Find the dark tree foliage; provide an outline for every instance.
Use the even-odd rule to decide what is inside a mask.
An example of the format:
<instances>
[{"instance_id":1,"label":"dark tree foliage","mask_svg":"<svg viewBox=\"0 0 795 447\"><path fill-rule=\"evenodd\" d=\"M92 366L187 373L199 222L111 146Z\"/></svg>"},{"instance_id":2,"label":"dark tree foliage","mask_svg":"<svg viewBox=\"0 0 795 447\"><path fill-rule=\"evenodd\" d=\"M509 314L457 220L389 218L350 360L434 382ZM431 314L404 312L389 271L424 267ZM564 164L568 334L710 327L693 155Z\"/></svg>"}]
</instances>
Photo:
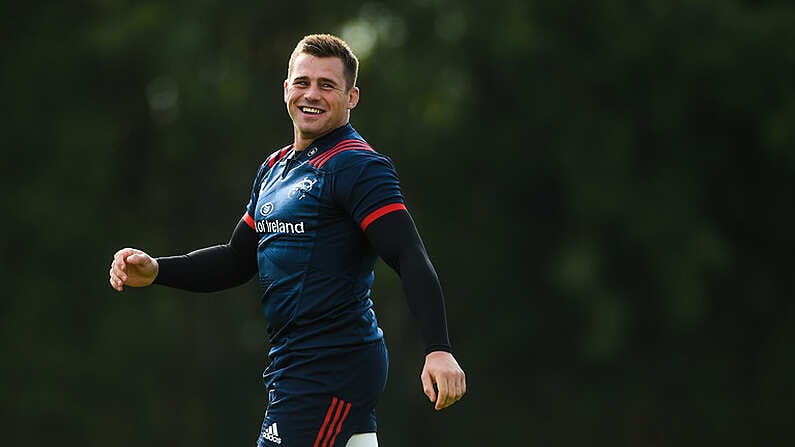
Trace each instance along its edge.
<instances>
[{"instance_id":1,"label":"dark tree foliage","mask_svg":"<svg viewBox=\"0 0 795 447\"><path fill-rule=\"evenodd\" d=\"M242 213L257 166L274 149L290 142L293 135L281 96L289 52L304 33L333 32L348 39L361 56L361 101L351 120L376 149L391 156L400 172L404 194L444 285L455 353L468 375L469 393L458 405L436 414L420 391L422 349L395 274L379 263L373 297L391 352L390 382L379 408L379 440L383 446L552 445L788 445L795 402L795 206L795 6L790 2L469 1L341 2L323 7L313 2L175 2L97 0L78 2L17 2L0 15L3 100L0 213L3 297L0 301L0 415L3 445L148 446L250 446L256 438L266 398L259 382L267 345L256 284L205 296L155 286L117 294L106 283L111 254L123 246L139 247L155 255L174 254L225 241Z\"/></svg>"}]
</instances>

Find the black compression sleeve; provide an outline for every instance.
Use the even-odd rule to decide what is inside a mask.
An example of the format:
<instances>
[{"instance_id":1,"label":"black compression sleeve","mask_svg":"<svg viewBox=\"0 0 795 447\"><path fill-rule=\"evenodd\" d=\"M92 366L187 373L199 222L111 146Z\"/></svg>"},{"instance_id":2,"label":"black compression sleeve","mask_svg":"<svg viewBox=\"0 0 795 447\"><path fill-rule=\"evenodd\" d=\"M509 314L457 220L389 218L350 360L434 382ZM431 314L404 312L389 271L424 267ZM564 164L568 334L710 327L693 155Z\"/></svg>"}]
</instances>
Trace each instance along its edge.
<instances>
[{"instance_id":1,"label":"black compression sleeve","mask_svg":"<svg viewBox=\"0 0 795 447\"><path fill-rule=\"evenodd\" d=\"M444 299L439 280L411 217L408 212L401 210L384 215L366 228L366 235L380 257L397 272L400 278L410 311L418 322L426 354L433 351L452 351L448 334Z\"/></svg>"},{"instance_id":2,"label":"black compression sleeve","mask_svg":"<svg viewBox=\"0 0 795 447\"><path fill-rule=\"evenodd\" d=\"M228 244L213 246L194 251L185 255L156 258L159 265L159 272L154 283L190 291L201 292L213 292L244 284L258 271L256 250L258 241L256 233L241 219L236 227Z\"/></svg>"}]
</instances>

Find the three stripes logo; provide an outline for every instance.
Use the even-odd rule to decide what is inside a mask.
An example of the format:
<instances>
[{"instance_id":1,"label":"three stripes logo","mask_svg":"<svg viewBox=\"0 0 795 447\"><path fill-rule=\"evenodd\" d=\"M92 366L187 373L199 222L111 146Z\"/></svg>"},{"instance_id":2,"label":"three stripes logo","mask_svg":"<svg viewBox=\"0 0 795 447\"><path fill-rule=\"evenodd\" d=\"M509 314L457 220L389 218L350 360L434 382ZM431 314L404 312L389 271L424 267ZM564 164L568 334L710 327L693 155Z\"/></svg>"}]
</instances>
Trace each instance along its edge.
<instances>
[{"instance_id":1,"label":"three stripes logo","mask_svg":"<svg viewBox=\"0 0 795 447\"><path fill-rule=\"evenodd\" d=\"M334 447L337 438L341 430L342 426L349 414L351 409L351 403L345 401L336 397L332 397L332 400L326 412L324 420L315 440L313 447ZM261 432L259 445L263 445L262 441L265 440L276 444L281 445L283 441L279 434L277 423L275 421Z\"/></svg>"},{"instance_id":2,"label":"three stripes logo","mask_svg":"<svg viewBox=\"0 0 795 447\"><path fill-rule=\"evenodd\" d=\"M343 423L349 414L351 407L350 403L336 397L333 397L325 416L324 421L318 433L313 447L333 447L335 443L337 436L340 432Z\"/></svg>"},{"instance_id":3,"label":"three stripes logo","mask_svg":"<svg viewBox=\"0 0 795 447\"><path fill-rule=\"evenodd\" d=\"M279 436L278 430L276 421L261 433L261 437L269 441L273 442L277 444L281 444L282 440Z\"/></svg>"}]
</instances>

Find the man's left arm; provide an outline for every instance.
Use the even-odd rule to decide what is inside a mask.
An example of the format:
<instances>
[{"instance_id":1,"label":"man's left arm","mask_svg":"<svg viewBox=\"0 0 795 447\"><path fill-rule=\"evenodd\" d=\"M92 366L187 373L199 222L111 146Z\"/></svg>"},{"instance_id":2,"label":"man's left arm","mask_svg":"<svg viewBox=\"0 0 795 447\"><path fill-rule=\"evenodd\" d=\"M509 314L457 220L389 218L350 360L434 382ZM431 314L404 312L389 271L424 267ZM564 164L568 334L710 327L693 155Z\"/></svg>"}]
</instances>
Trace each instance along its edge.
<instances>
[{"instance_id":1,"label":"man's left arm","mask_svg":"<svg viewBox=\"0 0 795 447\"><path fill-rule=\"evenodd\" d=\"M466 390L465 374L452 354L451 346L448 335L444 298L438 278L410 214L404 209L398 209L378 218L366 227L365 234L380 257L400 276L405 295L410 311L419 324L426 355L425 362L421 377L424 392L435 405L436 411L446 408L462 398Z\"/></svg>"}]
</instances>

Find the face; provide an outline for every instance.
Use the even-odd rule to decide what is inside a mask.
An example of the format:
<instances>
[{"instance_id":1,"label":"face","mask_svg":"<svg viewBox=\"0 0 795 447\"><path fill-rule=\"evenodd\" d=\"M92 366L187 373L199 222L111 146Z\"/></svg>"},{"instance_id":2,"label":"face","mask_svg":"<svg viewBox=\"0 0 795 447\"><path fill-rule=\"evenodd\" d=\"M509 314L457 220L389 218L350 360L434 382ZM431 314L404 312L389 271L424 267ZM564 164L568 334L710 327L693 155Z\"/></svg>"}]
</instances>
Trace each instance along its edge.
<instances>
[{"instance_id":1,"label":"face","mask_svg":"<svg viewBox=\"0 0 795 447\"><path fill-rule=\"evenodd\" d=\"M296 147L300 146L303 140L307 145L313 140L349 122L350 112L358 103L359 91L356 86L347 91L344 73L344 66L341 59L334 57L319 58L302 52L296 57L288 79L284 82L284 100L295 129Z\"/></svg>"}]
</instances>

